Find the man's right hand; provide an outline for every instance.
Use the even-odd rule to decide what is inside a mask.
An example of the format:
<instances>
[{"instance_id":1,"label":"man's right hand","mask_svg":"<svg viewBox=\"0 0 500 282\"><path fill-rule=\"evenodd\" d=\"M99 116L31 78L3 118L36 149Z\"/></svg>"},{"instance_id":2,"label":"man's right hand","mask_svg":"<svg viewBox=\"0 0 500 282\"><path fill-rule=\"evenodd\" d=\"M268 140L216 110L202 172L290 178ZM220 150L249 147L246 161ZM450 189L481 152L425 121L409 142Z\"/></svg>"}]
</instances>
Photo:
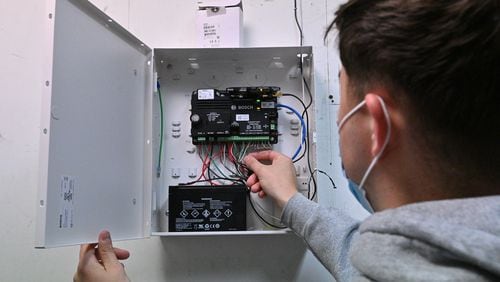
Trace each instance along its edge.
<instances>
[{"instance_id":1,"label":"man's right hand","mask_svg":"<svg viewBox=\"0 0 500 282\"><path fill-rule=\"evenodd\" d=\"M264 197L266 194L272 197L280 208L283 208L291 197L297 193L295 170L291 159L275 151L263 151L248 154L244 160L245 164L254 172L247 180L247 186L250 187L251 191L258 194L260 197Z\"/></svg>"}]
</instances>

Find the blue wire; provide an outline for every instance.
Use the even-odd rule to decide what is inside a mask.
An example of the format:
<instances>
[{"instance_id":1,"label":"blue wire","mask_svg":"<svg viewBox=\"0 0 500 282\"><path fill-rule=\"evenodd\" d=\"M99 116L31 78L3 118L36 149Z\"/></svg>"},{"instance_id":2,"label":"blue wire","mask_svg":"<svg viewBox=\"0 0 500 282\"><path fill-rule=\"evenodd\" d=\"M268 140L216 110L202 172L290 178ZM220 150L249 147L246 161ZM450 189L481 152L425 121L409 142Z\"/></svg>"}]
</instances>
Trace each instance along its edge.
<instances>
[{"instance_id":1,"label":"blue wire","mask_svg":"<svg viewBox=\"0 0 500 282\"><path fill-rule=\"evenodd\" d=\"M305 144L306 140L306 129L305 122L300 113L296 110L289 106L282 104L277 104L276 107L279 108L285 108L291 110L299 119L301 123L302 131L302 140L293 156L292 155L292 160L294 160L300 152L302 149L302 145Z\"/></svg>"}]
</instances>

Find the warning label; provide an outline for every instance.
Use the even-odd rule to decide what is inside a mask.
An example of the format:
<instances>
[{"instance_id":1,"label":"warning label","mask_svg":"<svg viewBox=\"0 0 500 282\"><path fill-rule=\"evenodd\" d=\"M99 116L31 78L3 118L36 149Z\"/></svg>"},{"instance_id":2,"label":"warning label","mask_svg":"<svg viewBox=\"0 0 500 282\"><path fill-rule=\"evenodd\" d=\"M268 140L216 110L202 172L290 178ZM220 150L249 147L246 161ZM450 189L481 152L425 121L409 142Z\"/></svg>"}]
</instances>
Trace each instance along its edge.
<instances>
[{"instance_id":1,"label":"warning label","mask_svg":"<svg viewBox=\"0 0 500 282\"><path fill-rule=\"evenodd\" d=\"M225 210L224 213L228 219L232 214L231 209L233 204L233 200L225 200L227 201L211 198L201 198L199 202L194 202L190 200L186 200L182 201L182 205L181 218L176 218L176 227L177 231L193 230L202 231L216 231L221 228L221 223L210 223L200 224L200 222L220 222L226 220L223 218L219 218L222 213L221 210Z\"/></svg>"}]
</instances>

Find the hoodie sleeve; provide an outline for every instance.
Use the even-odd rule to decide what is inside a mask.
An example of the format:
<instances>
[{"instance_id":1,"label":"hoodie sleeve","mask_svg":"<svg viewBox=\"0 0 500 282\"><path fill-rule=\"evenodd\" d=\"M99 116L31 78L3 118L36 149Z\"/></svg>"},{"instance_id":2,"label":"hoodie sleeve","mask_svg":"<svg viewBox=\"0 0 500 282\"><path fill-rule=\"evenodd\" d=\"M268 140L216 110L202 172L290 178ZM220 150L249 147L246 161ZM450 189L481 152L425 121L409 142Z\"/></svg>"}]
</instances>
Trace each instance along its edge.
<instances>
[{"instance_id":1,"label":"hoodie sleeve","mask_svg":"<svg viewBox=\"0 0 500 282\"><path fill-rule=\"evenodd\" d=\"M350 281L355 271L350 261L349 256L352 242L354 238L358 236L358 229L360 222L346 215L337 209L320 207L317 203L309 200L301 194L297 193L289 200L284 209L281 220L305 241L309 248L319 260L333 275L337 281Z\"/></svg>"}]
</instances>

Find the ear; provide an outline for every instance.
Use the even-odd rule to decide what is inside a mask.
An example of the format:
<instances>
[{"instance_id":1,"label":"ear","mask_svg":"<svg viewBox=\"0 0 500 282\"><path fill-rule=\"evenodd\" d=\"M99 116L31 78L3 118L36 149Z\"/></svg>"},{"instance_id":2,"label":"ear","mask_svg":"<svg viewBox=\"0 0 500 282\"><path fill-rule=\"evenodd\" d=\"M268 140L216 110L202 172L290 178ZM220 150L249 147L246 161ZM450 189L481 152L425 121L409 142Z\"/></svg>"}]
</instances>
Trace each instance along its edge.
<instances>
[{"instance_id":1,"label":"ear","mask_svg":"<svg viewBox=\"0 0 500 282\"><path fill-rule=\"evenodd\" d=\"M378 154L384 149L384 145L388 136L390 130L388 124L387 118L384 113L384 110L381 99L383 99L378 95L370 93L366 95L364 100L366 104L367 109L371 119L371 141L372 145L371 148L371 152L372 156L376 156ZM390 118L389 121L390 124Z\"/></svg>"}]
</instances>

